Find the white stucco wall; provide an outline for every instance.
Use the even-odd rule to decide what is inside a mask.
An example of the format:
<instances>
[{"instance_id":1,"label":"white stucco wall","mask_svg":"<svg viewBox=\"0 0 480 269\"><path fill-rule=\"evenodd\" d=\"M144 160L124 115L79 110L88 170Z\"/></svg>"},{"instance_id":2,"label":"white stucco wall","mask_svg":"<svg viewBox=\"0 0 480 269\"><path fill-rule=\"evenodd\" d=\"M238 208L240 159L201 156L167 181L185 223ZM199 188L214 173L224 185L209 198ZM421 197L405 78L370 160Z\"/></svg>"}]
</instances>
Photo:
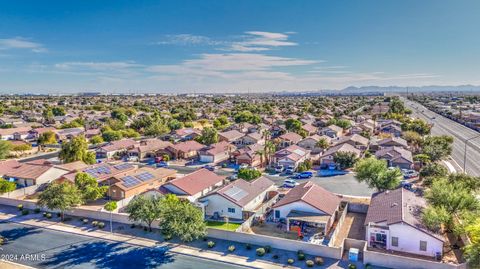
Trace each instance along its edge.
<instances>
[{"instance_id":1,"label":"white stucco wall","mask_svg":"<svg viewBox=\"0 0 480 269\"><path fill-rule=\"evenodd\" d=\"M216 211L221 216L228 216L229 218L242 219L242 208L221 196L217 194L214 194L200 200L208 200L208 204L205 209L205 213L207 216L211 216L215 214ZM232 213L228 212L228 208L234 208L236 213Z\"/></svg>"},{"instance_id":2,"label":"white stucco wall","mask_svg":"<svg viewBox=\"0 0 480 269\"><path fill-rule=\"evenodd\" d=\"M397 223L399 224L390 225L390 237L398 237L398 247L391 246L391 239L387 243L390 249L400 251L412 253L421 255L434 256L436 252L442 253L443 247L443 243L438 239L407 224L401 223ZM427 251L420 251L420 241L427 241Z\"/></svg>"}]
</instances>

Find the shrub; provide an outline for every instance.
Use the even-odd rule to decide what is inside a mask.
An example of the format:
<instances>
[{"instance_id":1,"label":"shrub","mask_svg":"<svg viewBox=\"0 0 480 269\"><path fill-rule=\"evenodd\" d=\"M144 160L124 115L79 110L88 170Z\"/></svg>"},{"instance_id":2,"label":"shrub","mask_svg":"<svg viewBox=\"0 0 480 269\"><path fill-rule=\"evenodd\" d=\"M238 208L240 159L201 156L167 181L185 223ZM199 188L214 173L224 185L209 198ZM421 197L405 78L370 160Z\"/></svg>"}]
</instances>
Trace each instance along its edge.
<instances>
[{"instance_id":1,"label":"shrub","mask_svg":"<svg viewBox=\"0 0 480 269\"><path fill-rule=\"evenodd\" d=\"M3 245L5 242L6 241L5 238L4 238L0 236L0 245Z\"/></svg>"},{"instance_id":2,"label":"shrub","mask_svg":"<svg viewBox=\"0 0 480 269\"><path fill-rule=\"evenodd\" d=\"M34 210L34 214L35 213L37 214L41 212L41 209L39 208L35 208Z\"/></svg>"},{"instance_id":3,"label":"shrub","mask_svg":"<svg viewBox=\"0 0 480 269\"><path fill-rule=\"evenodd\" d=\"M42 216L43 214L43 217L45 217L47 216L47 212L43 212Z\"/></svg>"},{"instance_id":4,"label":"shrub","mask_svg":"<svg viewBox=\"0 0 480 269\"><path fill-rule=\"evenodd\" d=\"M47 219L51 219L52 218L52 214L51 213L47 213L46 215Z\"/></svg>"},{"instance_id":5,"label":"shrub","mask_svg":"<svg viewBox=\"0 0 480 269\"><path fill-rule=\"evenodd\" d=\"M94 225L94 227L98 225L98 221L92 221L91 223L93 227Z\"/></svg>"},{"instance_id":6,"label":"shrub","mask_svg":"<svg viewBox=\"0 0 480 269\"><path fill-rule=\"evenodd\" d=\"M265 252L266 252L264 248L257 248L256 251L257 256L261 256L260 257L264 256Z\"/></svg>"},{"instance_id":7,"label":"shrub","mask_svg":"<svg viewBox=\"0 0 480 269\"><path fill-rule=\"evenodd\" d=\"M322 265L324 264L324 261L322 257L315 257L315 262L316 264L321 266Z\"/></svg>"},{"instance_id":8,"label":"shrub","mask_svg":"<svg viewBox=\"0 0 480 269\"><path fill-rule=\"evenodd\" d=\"M167 234L165 235L164 236L164 240L167 241L172 239L172 235L171 234Z\"/></svg>"},{"instance_id":9,"label":"shrub","mask_svg":"<svg viewBox=\"0 0 480 269\"><path fill-rule=\"evenodd\" d=\"M22 211L22 215L28 215L29 214L29 210L27 209L23 209Z\"/></svg>"},{"instance_id":10,"label":"shrub","mask_svg":"<svg viewBox=\"0 0 480 269\"><path fill-rule=\"evenodd\" d=\"M17 205L18 210L21 211L22 211L24 206L22 205L24 204L21 204Z\"/></svg>"},{"instance_id":11,"label":"shrub","mask_svg":"<svg viewBox=\"0 0 480 269\"><path fill-rule=\"evenodd\" d=\"M99 227L97 228L103 229L105 227L105 223L103 222L98 222L97 226Z\"/></svg>"},{"instance_id":12,"label":"shrub","mask_svg":"<svg viewBox=\"0 0 480 269\"><path fill-rule=\"evenodd\" d=\"M235 250L235 246L234 245L230 245L228 248L229 253L230 252L234 252Z\"/></svg>"},{"instance_id":13,"label":"shrub","mask_svg":"<svg viewBox=\"0 0 480 269\"><path fill-rule=\"evenodd\" d=\"M84 224L88 224L89 220L85 218L83 219L82 220L82 221Z\"/></svg>"},{"instance_id":14,"label":"shrub","mask_svg":"<svg viewBox=\"0 0 480 269\"><path fill-rule=\"evenodd\" d=\"M306 263L307 267L313 267L315 263L313 263L315 262L311 260L307 260Z\"/></svg>"},{"instance_id":15,"label":"shrub","mask_svg":"<svg viewBox=\"0 0 480 269\"><path fill-rule=\"evenodd\" d=\"M250 250L252 248L251 245L247 243L245 246L247 250Z\"/></svg>"},{"instance_id":16,"label":"shrub","mask_svg":"<svg viewBox=\"0 0 480 269\"><path fill-rule=\"evenodd\" d=\"M354 264L349 264L348 267L350 269L355 269L358 267Z\"/></svg>"},{"instance_id":17,"label":"shrub","mask_svg":"<svg viewBox=\"0 0 480 269\"><path fill-rule=\"evenodd\" d=\"M264 246L265 251L266 253L270 253L271 251L271 246L267 245L268 246Z\"/></svg>"},{"instance_id":18,"label":"shrub","mask_svg":"<svg viewBox=\"0 0 480 269\"><path fill-rule=\"evenodd\" d=\"M211 241L210 240L207 244L208 248L213 248L215 246L215 242Z\"/></svg>"},{"instance_id":19,"label":"shrub","mask_svg":"<svg viewBox=\"0 0 480 269\"><path fill-rule=\"evenodd\" d=\"M279 255L277 254L275 254L271 257L274 259L278 259L279 257Z\"/></svg>"},{"instance_id":20,"label":"shrub","mask_svg":"<svg viewBox=\"0 0 480 269\"><path fill-rule=\"evenodd\" d=\"M287 260L287 263L291 265L292 264L296 261L295 260L291 258Z\"/></svg>"},{"instance_id":21,"label":"shrub","mask_svg":"<svg viewBox=\"0 0 480 269\"><path fill-rule=\"evenodd\" d=\"M303 253L298 253L297 256L298 260L301 260L299 261L304 260L305 260L305 254Z\"/></svg>"},{"instance_id":22,"label":"shrub","mask_svg":"<svg viewBox=\"0 0 480 269\"><path fill-rule=\"evenodd\" d=\"M365 265L365 269L371 269L372 267L372 265L368 263Z\"/></svg>"}]
</instances>

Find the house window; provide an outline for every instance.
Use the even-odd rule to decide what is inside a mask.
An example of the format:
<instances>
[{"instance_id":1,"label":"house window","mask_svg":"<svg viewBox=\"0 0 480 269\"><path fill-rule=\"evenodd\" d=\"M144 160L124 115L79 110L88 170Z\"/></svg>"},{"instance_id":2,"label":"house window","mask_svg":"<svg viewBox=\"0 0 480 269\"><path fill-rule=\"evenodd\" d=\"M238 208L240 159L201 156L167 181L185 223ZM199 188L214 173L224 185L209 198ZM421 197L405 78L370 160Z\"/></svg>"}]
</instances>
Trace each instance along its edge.
<instances>
[{"instance_id":1,"label":"house window","mask_svg":"<svg viewBox=\"0 0 480 269\"><path fill-rule=\"evenodd\" d=\"M427 251L427 241L420 241L420 251Z\"/></svg>"},{"instance_id":2,"label":"house window","mask_svg":"<svg viewBox=\"0 0 480 269\"><path fill-rule=\"evenodd\" d=\"M280 218L280 211L279 210L275 210L275 218L278 219Z\"/></svg>"},{"instance_id":3,"label":"house window","mask_svg":"<svg viewBox=\"0 0 480 269\"><path fill-rule=\"evenodd\" d=\"M391 245L395 247L398 247L398 237L391 237Z\"/></svg>"},{"instance_id":4,"label":"house window","mask_svg":"<svg viewBox=\"0 0 480 269\"><path fill-rule=\"evenodd\" d=\"M228 213L235 213L235 208L228 208Z\"/></svg>"}]
</instances>

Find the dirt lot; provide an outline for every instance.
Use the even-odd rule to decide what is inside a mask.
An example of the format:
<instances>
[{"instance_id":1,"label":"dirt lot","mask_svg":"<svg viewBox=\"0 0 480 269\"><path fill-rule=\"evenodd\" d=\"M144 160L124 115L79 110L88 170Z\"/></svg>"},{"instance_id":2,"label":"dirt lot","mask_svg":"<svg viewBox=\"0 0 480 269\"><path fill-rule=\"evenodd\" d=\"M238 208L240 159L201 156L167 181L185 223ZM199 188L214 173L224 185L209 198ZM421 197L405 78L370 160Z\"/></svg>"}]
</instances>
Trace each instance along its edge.
<instances>
[{"instance_id":1,"label":"dirt lot","mask_svg":"<svg viewBox=\"0 0 480 269\"><path fill-rule=\"evenodd\" d=\"M364 240L365 234L365 228L364 223L366 214L357 213L349 212L346 216L341 228L335 239L334 246L341 246L345 238L348 238L360 240Z\"/></svg>"}]
</instances>

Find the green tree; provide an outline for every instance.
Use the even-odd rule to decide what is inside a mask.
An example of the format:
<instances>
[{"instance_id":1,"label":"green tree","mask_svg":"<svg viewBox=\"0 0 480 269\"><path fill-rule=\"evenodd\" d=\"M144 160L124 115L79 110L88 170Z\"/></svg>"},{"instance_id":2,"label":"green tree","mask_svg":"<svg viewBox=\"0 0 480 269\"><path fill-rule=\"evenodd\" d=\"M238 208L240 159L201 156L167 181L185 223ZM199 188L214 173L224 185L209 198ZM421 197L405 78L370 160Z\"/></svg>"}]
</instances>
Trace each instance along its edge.
<instances>
[{"instance_id":1,"label":"green tree","mask_svg":"<svg viewBox=\"0 0 480 269\"><path fill-rule=\"evenodd\" d=\"M183 241L188 242L197 239L206 235L206 226L202 211L187 201L183 201L174 195L168 194L160 200L160 221L159 225L163 233L174 236L178 236Z\"/></svg>"},{"instance_id":2,"label":"green tree","mask_svg":"<svg viewBox=\"0 0 480 269\"><path fill-rule=\"evenodd\" d=\"M415 120L410 120L403 123L401 127L402 127L402 130L407 131L412 131L417 133L421 135L426 135L430 134L431 129L431 125L430 125L425 121L421 119L413 119Z\"/></svg>"},{"instance_id":3,"label":"green tree","mask_svg":"<svg viewBox=\"0 0 480 269\"><path fill-rule=\"evenodd\" d=\"M52 110L53 115L56 116L62 116L66 115L65 109L62 107L53 107Z\"/></svg>"},{"instance_id":4,"label":"green tree","mask_svg":"<svg viewBox=\"0 0 480 269\"><path fill-rule=\"evenodd\" d=\"M104 141L109 142L119 140L123 138L123 135L121 131L109 130L105 130L107 131L102 132L102 138Z\"/></svg>"},{"instance_id":5,"label":"green tree","mask_svg":"<svg viewBox=\"0 0 480 269\"><path fill-rule=\"evenodd\" d=\"M207 127L203 129L200 136L198 136L196 140L200 143L206 145L210 145L218 142L218 133L216 129L214 128Z\"/></svg>"},{"instance_id":6,"label":"green tree","mask_svg":"<svg viewBox=\"0 0 480 269\"><path fill-rule=\"evenodd\" d=\"M356 177L359 182L365 182L369 187L377 189L378 191L382 191L394 189L399 186L400 183L403 178L401 171L397 168L393 169L388 169L387 162L383 160L379 160L373 157L369 157L361 160L356 163L355 167Z\"/></svg>"},{"instance_id":7,"label":"green tree","mask_svg":"<svg viewBox=\"0 0 480 269\"><path fill-rule=\"evenodd\" d=\"M296 132L302 129L302 124L300 120L290 118L285 121L285 128L289 131Z\"/></svg>"},{"instance_id":8,"label":"green tree","mask_svg":"<svg viewBox=\"0 0 480 269\"><path fill-rule=\"evenodd\" d=\"M351 152L344 152L338 151L340 152L335 153L334 158L334 162L338 165L341 170L350 168L354 166L357 160L357 157L355 153Z\"/></svg>"},{"instance_id":9,"label":"green tree","mask_svg":"<svg viewBox=\"0 0 480 269\"><path fill-rule=\"evenodd\" d=\"M318 147L322 149L323 150L327 149L330 146L329 143L326 138L320 138L316 143L316 147Z\"/></svg>"},{"instance_id":10,"label":"green tree","mask_svg":"<svg viewBox=\"0 0 480 269\"><path fill-rule=\"evenodd\" d=\"M420 176L423 180L423 184L427 185L425 186L430 186L435 178L442 177L448 175L448 171L447 168L442 165L438 163L429 163L422 167L422 168L419 173Z\"/></svg>"},{"instance_id":11,"label":"green tree","mask_svg":"<svg viewBox=\"0 0 480 269\"><path fill-rule=\"evenodd\" d=\"M161 198L153 196L149 196L139 195L132 199L126 207L125 210L129 215L129 219L134 221L141 222L145 223L148 227L149 231L153 231L151 227L153 222L154 221L160 218L161 210L160 204Z\"/></svg>"},{"instance_id":12,"label":"green tree","mask_svg":"<svg viewBox=\"0 0 480 269\"><path fill-rule=\"evenodd\" d=\"M118 205L117 207L117 202L115 201L110 201L105 204L104 209L110 212L111 212L117 209Z\"/></svg>"},{"instance_id":13,"label":"green tree","mask_svg":"<svg viewBox=\"0 0 480 269\"><path fill-rule=\"evenodd\" d=\"M61 213L61 217L64 221L64 212L78 205L82 204L82 197L79 191L75 185L67 182L61 183L53 183L48 186L39 196L38 205L46 207L51 210L59 210Z\"/></svg>"},{"instance_id":14,"label":"green tree","mask_svg":"<svg viewBox=\"0 0 480 269\"><path fill-rule=\"evenodd\" d=\"M145 128L144 134L147 136L156 136L154 137L160 136L166 134L170 132L170 130L167 125L164 124L160 122L156 121L149 126Z\"/></svg>"},{"instance_id":15,"label":"green tree","mask_svg":"<svg viewBox=\"0 0 480 269\"><path fill-rule=\"evenodd\" d=\"M405 107L403 102L398 98L392 98L389 104L389 113L393 113L404 114L405 110Z\"/></svg>"},{"instance_id":16,"label":"green tree","mask_svg":"<svg viewBox=\"0 0 480 269\"><path fill-rule=\"evenodd\" d=\"M465 247L464 251L464 255L471 268L480 268L480 217L477 216L474 222L471 223L466 226L465 230L470 239L471 243Z\"/></svg>"},{"instance_id":17,"label":"green tree","mask_svg":"<svg viewBox=\"0 0 480 269\"><path fill-rule=\"evenodd\" d=\"M126 113L124 109L113 109L111 113L111 117L114 119L121 120L119 121L126 122L128 119L128 115L127 117Z\"/></svg>"},{"instance_id":18,"label":"green tree","mask_svg":"<svg viewBox=\"0 0 480 269\"><path fill-rule=\"evenodd\" d=\"M183 128L183 123L175 119L173 119L168 123L168 127L172 130L177 130Z\"/></svg>"},{"instance_id":19,"label":"green tree","mask_svg":"<svg viewBox=\"0 0 480 269\"><path fill-rule=\"evenodd\" d=\"M14 191L16 188L16 184L15 182L11 182L6 180L2 178L0 178L0 194L8 193L9 192Z\"/></svg>"},{"instance_id":20,"label":"green tree","mask_svg":"<svg viewBox=\"0 0 480 269\"><path fill-rule=\"evenodd\" d=\"M255 169L244 168L240 168L238 172L238 178L240 178L249 181L259 178L262 174L261 172Z\"/></svg>"},{"instance_id":21,"label":"green tree","mask_svg":"<svg viewBox=\"0 0 480 269\"><path fill-rule=\"evenodd\" d=\"M442 136L432 136L426 137L422 144L422 153L423 153L429 156L431 161L434 162L445 158L449 156L452 152L453 137L444 135Z\"/></svg>"},{"instance_id":22,"label":"green tree","mask_svg":"<svg viewBox=\"0 0 480 269\"><path fill-rule=\"evenodd\" d=\"M52 109L49 108L45 109L42 113L43 119L44 117L45 122L50 123L54 121L54 115L52 111Z\"/></svg>"},{"instance_id":23,"label":"green tree","mask_svg":"<svg viewBox=\"0 0 480 269\"><path fill-rule=\"evenodd\" d=\"M78 136L73 138L68 142L62 144L61 150L59 154L59 158L65 163L68 163L78 161L82 161L88 164L92 164L96 162L95 159L95 152L88 152L88 144L84 136Z\"/></svg>"},{"instance_id":24,"label":"green tree","mask_svg":"<svg viewBox=\"0 0 480 269\"><path fill-rule=\"evenodd\" d=\"M100 144L104 142L103 137L99 135L94 135L96 136L91 137L89 142L94 145Z\"/></svg>"},{"instance_id":25,"label":"green tree","mask_svg":"<svg viewBox=\"0 0 480 269\"><path fill-rule=\"evenodd\" d=\"M47 131L39 135L39 137L37 141L39 145L43 147L46 145L58 144L57 143L56 134L52 131Z\"/></svg>"},{"instance_id":26,"label":"green tree","mask_svg":"<svg viewBox=\"0 0 480 269\"><path fill-rule=\"evenodd\" d=\"M108 186L98 186L97 179L88 174L83 172L78 172L75 177L75 184L81 194L83 199L85 202L90 201L94 201L105 196L105 195L108 190Z\"/></svg>"},{"instance_id":27,"label":"green tree","mask_svg":"<svg viewBox=\"0 0 480 269\"><path fill-rule=\"evenodd\" d=\"M429 206L423 210L422 215L422 221L425 226L429 229L436 232L441 232L443 224L448 223L450 219L450 215L444 207L439 207Z\"/></svg>"},{"instance_id":28,"label":"green tree","mask_svg":"<svg viewBox=\"0 0 480 269\"><path fill-rule=\"evenodd\" d=\"M474 211L479 209L479 202L476 198L472 191L466 187L464 183L459 181L450 181L446 178L440 178L433 181L432 187L425 192L425 197L429 203L433 206L438 207L442 207L448 212L450 217L465 210L470 211ZM449 220L449 225L451 222Z\"/></svg>"},{"instance_id":29,"label":"green tree","mask_svg":"<svg viewBox=\"0 0 480 269\"><path fill-rule=\"evenodd\" d=\"M1 140L0 141L0 159L4 159L7 158L10 153L11 147L12 146L10 142L9 141Z\"/></svg>"}]
</instances>

